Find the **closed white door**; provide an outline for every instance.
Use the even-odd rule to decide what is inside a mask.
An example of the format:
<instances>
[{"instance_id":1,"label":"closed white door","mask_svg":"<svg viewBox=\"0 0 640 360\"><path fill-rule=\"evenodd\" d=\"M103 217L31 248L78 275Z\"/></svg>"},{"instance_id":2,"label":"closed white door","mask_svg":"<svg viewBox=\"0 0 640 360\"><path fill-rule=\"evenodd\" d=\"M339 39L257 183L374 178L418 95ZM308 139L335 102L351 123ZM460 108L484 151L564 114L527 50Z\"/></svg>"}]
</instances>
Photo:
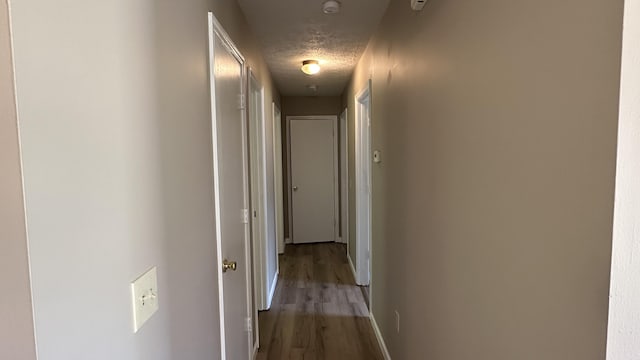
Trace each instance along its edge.
<instances>
[{"instance_id":1,"label":"closed white door","mask_svg":"<svg viewBox=\"0 0 640 360\"><path fill-rule=\"evenodd\" d=\"M336 120L334 116L327 118L289 118L290 133L291 185L293 234L292 239L295 244L304 243L327 242L336 241L336 194L337 190L336 173Z\"/></svg>"},{"instance_id":2,"label":"closed white door","mask_svg":"<svg viewBox=\"0 0 640 360\"><path fill-rule=\"evenodd\" d=\"M221 359L248 360L250 355L251 334L247 325L251 316L249 305L249 288L250 280L248 248L248 189L247 174L246 129L241 102L243 91L244 60L235 49L210 13L210 63L212 103L212 128L216 225L218 248L218 278L220 294L221 342ZM211 299L201 299L205 305Z\"/></svg>"}]
</instances>

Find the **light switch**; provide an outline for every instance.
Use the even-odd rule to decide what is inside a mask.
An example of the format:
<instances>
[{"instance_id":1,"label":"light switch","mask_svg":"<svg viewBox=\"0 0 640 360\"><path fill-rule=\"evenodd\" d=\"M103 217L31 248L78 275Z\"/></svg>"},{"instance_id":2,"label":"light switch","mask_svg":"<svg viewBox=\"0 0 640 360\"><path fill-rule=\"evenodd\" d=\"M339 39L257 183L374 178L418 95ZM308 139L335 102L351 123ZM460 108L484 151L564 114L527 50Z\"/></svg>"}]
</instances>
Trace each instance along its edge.
<instances>
[{"instance_id":1,"label":"light switch","mask_svg":"<svg viewBox=\"0 0 640 360\"><path fill-rule=\"evenodd\" d=\"M134 332L137 332L143 325L158 309L157 269L155 266L131 283L133 310L133 316Z\"/></svg>"}]
</instances>

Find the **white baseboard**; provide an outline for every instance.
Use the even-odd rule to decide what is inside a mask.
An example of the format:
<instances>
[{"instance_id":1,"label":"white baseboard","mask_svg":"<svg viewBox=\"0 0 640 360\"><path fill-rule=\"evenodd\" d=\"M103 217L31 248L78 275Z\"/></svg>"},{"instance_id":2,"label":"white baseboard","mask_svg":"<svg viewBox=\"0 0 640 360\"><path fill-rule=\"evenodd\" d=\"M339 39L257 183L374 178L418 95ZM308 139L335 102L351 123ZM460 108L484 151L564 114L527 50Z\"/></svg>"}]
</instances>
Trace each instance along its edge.
<instances>
[{"instance_id":1,"label":"white baseboard","mask_svg":"<svg viewBox=\"0 0 640 360\"><path fill-rule=\"evenodd\" d=\"M272 285L268 295L267 302L266 310L270 309L271 307L276 288L278 280L279 271L277 270L275 273L272 283Z\"/></svg>"},{"instance_id":2,"label":"white baseboard","mask_svg":"<svg viewBox=\"0 0 640 360\"><path fill-rule=\"evenodd\" d=\"M357 284L358 279L354 264L353 263L349 253L347 253L347 256L350 267L352 271L352 273Z\"/></svg>"},{"instance_id":3,"label":"white baseboard","mask_svg":"<svg viewBox=\"0 0 640 360\"><path fill-rule=\"evenodd\" d=\"M385 360L391 360L391 357L387 348L386 345L376 321L373 315L373 313L370 313L370 320L375 334L381 350L382 350L383 356Z\"/></svg>"}]
</instances>

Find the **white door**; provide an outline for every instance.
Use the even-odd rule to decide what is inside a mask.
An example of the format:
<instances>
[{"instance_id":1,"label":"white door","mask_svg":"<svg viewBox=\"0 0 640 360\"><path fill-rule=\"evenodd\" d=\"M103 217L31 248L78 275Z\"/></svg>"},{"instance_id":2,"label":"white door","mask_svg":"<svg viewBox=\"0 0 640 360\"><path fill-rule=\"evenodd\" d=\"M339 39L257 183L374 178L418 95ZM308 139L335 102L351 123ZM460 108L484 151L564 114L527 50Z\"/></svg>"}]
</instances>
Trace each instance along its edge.
<instances>
[{"instance_id":1,"label":"white door","mask_svg":"<svg viewBox=\"0 0 640 360\"><path fill-rule=\"evenodd\" d=\"M291 173L292 218L293 224L293 243L303 243L328 242L336 240L336 209L337 205L336 196L337 191L336 166L337 147L335 135L336 131L336 117L326 117L322 118L289 118Z\"/></svg>"},{"instance_id":2,"label":"white door","mask_svg":"<svg viewBox=\"0 0 640 360\"><path fill-rule=\"evenodd\" d=\"M248 360L250 355L251 334L246 324L250 318L249 298L250 268L247 243L249 234L247 214L248 200L246 129L241 101L243 92L244 61L210 12L209 18L211 95L212 99L212 128L216 224L218 251L221 334L221 359ZM210 299L201 299L205 303Z\"/></svg>"}]
</instances>

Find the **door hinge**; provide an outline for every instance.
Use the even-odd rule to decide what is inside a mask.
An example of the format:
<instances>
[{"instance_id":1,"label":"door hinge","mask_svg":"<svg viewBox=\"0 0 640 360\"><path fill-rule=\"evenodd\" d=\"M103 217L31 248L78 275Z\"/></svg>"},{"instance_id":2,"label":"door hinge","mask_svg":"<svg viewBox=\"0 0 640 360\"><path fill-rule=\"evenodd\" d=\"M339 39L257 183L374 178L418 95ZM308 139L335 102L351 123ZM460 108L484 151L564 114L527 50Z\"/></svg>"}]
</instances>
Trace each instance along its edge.
<instances>
[{"instance_id":1,"label":"door hinge","mask_svg":"<svg viewBox=\"0 0 640 360\"><path fill-rule=\"evenodd\" d=\"M238 97L238 106L240 110L244 110L246 106L246 102L244 94L239 94Z\"/></svg>"},{"instance_id":2,"label":"door hinge","mask_svg":"<svg viewBox=\"0 0 640 360\"><path fill-rule=\"evenodd\" d=\"M247 209L242 209L242 221L244 224L248 224L249 222L249 210Z\"/></svg>"},{"instance_id":3,"label":"door hinge","mask_svg":"<svg viewBox=\"0 0 640 360\"><path fill-rule=\"evenodd\" d=\"M250 332L254 331L253 330L252 322L252 318L251 317L247 317L246 319L245 317L245 331Z\"/></svg>"}]
</instances>

